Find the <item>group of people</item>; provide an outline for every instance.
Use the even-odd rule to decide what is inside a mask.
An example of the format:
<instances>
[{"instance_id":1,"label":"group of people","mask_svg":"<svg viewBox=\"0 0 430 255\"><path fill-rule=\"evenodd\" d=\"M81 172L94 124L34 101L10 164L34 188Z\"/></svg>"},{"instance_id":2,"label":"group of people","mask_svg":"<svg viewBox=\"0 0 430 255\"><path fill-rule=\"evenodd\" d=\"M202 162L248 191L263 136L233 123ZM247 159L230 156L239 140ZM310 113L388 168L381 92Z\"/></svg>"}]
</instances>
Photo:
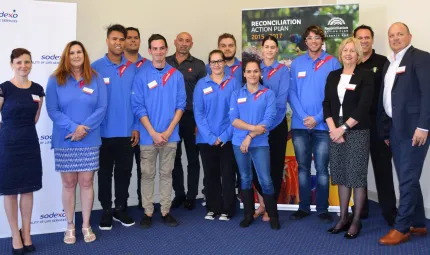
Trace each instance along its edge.
<instances>
[{"instance_id":1,"label":"group of people","mask_svg":"<svg viewBox=\"0 0 430 255\"><path fill-rule=\"evenodd\" d=\"M286 114L288 101L292 109L291 133L299 171L299 210L291 214L290 219L299 220L310 215L311 193L311 162L315 162L317 190L316 205L318 216L323 223L334 221L328 211L329 181L338 185L341 217L328 232L333 235L345 231L345 239L357 238L361 229L361 218L368 217L367 194L367 171L370 152L374 170L379 202L386 221L395 228L379 240L381 244L395 245L408 240L411 234L426 235L424 207L419 181L429 144L427 135L430 124L430 88L426 73L430 66L430 54L412 47L410 30L404 23L394 23L387 32L394 59L376 54L372 47L375 34L370 26L362 25L354 29L354 35L340 43L337 58L321 50L325 39L324 30L317 26L309 26L304 33L307 53L296 58L289 68L277 61L278 40L269 34L262 41L262 60L250 59L242 64L236 57L236 40L232 34L222 34L218 40L218 48L208 54L207 64L189 54L194 42L188 32L179 33L174 41L176 52L169 57L167 40L161 34L153 34L148 40L148 52L153 60L148 60L139 54L140 34L138 29L117 24L108 27L106 42L109 53L91 64L85 46L77 40L66 44L59 64L46 85L46 109L53 123L52 145L55 157L55 170L61 173L63 187L62 200L67 222L64 243L76 243L74 216L77 184L79 183L83 217L82 232L85 243L97 239L89 224L94 197L93 174L98 171L98 198L104 211L99 226L100 230L111 230L113 219L128 227L136 223L127 213L128 190L135 156L137 164L139 205L145 210L139 226L146 228L152 227L154 184L158 159L160 199L162 221L172 227L179 225L169 210L183 205L189 211L195 207L200 172L199 153L202 159L204 174L203 181L207 212L204 219L228 221L236 214L236 181L239 181L240 194L244 207L244 218L239 225L246 228L260 215L275 230L281 229L277 209L277 202L283 178L285 153L288 136ZM12 234L12 254L35 251L30 234L33 192L42 189L42 169L39 143L35 127L45 95L42 86L28 79L32 64L30 51L19 48L12 51L10 62L15 74L11 80L0 84L0 106L3 122L0 129L0 194L5 196L5 208ZM395 164L400 186L400 204L397 209L392 176L392 156ZM183 140L188 161L187 190L185 194L181 144ZM347 211L353 188L354 192L353 215ZM257 191L260 208L254 209L254 186ZM18 194L22 220L22 230L18 226ZM114 210L112 210L112 180L115 188ZM176 197L171 201L172 186Z\"/></svg>"}]
</instances>

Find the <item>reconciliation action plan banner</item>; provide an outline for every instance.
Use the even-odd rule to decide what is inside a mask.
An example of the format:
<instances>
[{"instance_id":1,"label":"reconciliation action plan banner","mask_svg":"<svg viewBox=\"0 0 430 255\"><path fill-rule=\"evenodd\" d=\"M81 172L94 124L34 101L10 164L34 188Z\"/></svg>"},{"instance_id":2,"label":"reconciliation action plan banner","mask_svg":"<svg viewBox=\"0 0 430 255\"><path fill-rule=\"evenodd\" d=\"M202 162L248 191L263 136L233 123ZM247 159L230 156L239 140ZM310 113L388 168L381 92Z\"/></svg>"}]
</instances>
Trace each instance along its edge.
<instances>
[{"instance_id":1,"label":"reconciliation action plan banner","mask_svg":"<svg viewBox=\"0 0 430 255\"><path fill-rule=\"evenodd\" d=\"M358 26L359 12L359 4L350 4L348 5L332 5L276 8L266 9L250 9L242 11L242 61L246 62L247 59L252 58L262 59L261 46L262 39L267 35L271 35L278 39L279 47L278 61L290 67L293 60L298 56L306 54L307 48L303 34L308 26L315 25L322 27L325 32L326 38L323 49L330 54L337 57L337 49L343 39L351 36L355 27ZM289 132L287 147L287 151L285 157L285 168L283 184L280 196L278 202L278 206L283 205L297 205L284 208L295 210L299 201L298 170L298 165L296 161L291 136L291 132ZM331 186L329 201L332 211L338 211L338 207L339 203L338 198L337 186ZM315 204L316 171L312 162L312 203ZM287 116L288 126L290 127L292 111L288 106Z\"/></svg>"}]
</instances>

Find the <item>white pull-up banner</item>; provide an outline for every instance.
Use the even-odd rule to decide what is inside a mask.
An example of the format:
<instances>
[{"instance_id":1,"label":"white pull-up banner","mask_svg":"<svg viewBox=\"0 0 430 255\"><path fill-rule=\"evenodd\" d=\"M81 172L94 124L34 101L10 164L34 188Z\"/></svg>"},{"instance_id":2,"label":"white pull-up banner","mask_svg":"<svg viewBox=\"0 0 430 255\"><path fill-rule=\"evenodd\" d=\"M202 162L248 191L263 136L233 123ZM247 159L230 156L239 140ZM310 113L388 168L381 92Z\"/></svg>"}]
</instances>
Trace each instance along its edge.
<instances>
[{"instance_id":1,"label":"white pull-up banner","mask_svg":"<svg viewBox=\"0 0 430 255\"><path fill-rule=\"evenodd\" d=\"M45 87L48 79L59 63L62 51L67 43L76 39L76 21L77 5L73 3L59 3L22 0L20 1L0 1L0 29L2 36L0 54L0 83L10 79L14 76L10 66L10 53L15 48L26 48L31 52L33 64L29 79ZM34 204L31 222L32 234L38 234L62 231L66 226L66 220L62 205L61 195L62 189L60 174L55 172L53 152L51 145L52 123L47 114L44 104L37 128L41 150L43 169L43 189L34 193ZM10 230L4 208L3 197L0 197L0 238L11 236Z\"/></svg>"}]
</instances>

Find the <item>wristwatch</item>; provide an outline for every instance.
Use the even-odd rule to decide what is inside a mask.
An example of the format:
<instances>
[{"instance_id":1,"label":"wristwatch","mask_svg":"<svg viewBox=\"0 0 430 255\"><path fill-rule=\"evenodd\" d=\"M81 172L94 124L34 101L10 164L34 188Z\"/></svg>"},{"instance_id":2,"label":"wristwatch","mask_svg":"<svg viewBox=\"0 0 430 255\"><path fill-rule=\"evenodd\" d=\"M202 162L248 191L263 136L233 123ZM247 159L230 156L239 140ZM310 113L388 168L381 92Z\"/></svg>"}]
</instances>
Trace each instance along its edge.
<instances>
[{"instance_id":1,"label":"wristwatch","mask_svg":"<svg viewBox=\"0 0 430 255\"><path fill-rule=\"evenodd\" d=\"M344 123L341 127L346 131L347 129L348 131L348 128Z\"/></svg>"}]
</instances>

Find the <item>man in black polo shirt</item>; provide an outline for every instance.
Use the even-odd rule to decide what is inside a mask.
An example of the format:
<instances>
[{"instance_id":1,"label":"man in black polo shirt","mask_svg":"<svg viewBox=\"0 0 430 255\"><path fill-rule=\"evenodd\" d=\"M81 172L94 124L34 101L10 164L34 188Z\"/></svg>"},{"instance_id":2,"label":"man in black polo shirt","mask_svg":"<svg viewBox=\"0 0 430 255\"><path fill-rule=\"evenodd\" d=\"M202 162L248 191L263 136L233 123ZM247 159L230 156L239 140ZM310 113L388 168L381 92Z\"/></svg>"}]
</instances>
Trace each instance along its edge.
<instances>
[{"instance_id":1,"label":"man in black polo shirt","mask_svg":"<svg viewBox=\"0 0 430 255\"><path fill-rule=\"evenodd\" d=\"M375 49L372 49L373 43L374 33L371 27L365 25L361 25L354 30L354 37L360 41L363 52L363 58L362 63L357 66L368 69L373 71L375 75L375 84L373 101L370 112L372 121L371 132L370 149L371 159L374 171L375 180L378 196L378 200L384 217L389 225L393 225L397 214L396 203L396 199L393 181L392 159L392 155L390 147L386 145L384 141L378 137L376 121L376 114L378 105L378 101L382 82L382 73L384 65L388 60L386 57L375 53ZM365 207L361 216L362 218L366 218L368 215L368 199L366 199Z\"/></svg>"},{"instance_id":2,"label":"man in black polo shirt","mask_svg":"<svg viewBox=\"0 0 430 255\"><path fill-rule=\"evenodd\" d=\"M190 50L193 45L192 36L186 32L180 32L174 41L176 49L176 53L166 58L167 63L178 70L183 74L185 81L187 100L185 111L179 123L179 133L181 140L178 144L177 149L174 168L172 173L173 181L172 185L175 192L175 198L173 199L171 207L176 208L180 206L184 203L184 208L191 210L195 208L195 200L198 193L199 176L200 172L199 152L195 140L196 125L193 112L193 94L195 86L198 80L206 76L206 70L204 62L190 55ZM181 159L182 152L181 147L182 139L184 142L188 163L187 172L187 194L185 194L184 181L184 176Z\"/></svg>"}]
</instances>

